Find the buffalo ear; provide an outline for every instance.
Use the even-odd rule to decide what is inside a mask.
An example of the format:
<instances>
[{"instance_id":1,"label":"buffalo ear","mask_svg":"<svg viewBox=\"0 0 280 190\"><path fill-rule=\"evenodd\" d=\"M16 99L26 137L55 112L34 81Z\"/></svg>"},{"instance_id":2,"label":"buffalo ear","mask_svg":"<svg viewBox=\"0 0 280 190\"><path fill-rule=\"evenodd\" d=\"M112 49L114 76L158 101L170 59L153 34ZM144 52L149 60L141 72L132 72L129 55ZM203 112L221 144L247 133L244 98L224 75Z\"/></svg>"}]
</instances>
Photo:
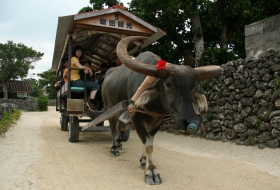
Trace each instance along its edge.
<instances>
[{"instance_id":1,"label":"buffalo ear","mask_svg":"<svg viewBox=\"0 0 280 190\"><path fill-rule=\"evenodd\" d=\"M159 80L156 80L154 84L150 87L145 90L156 90L158 92L159 91L159 87L158 83L159 85Z\"/></svg>"},{"instance_id":2,"label":"buffalo ear","mask_svg":"<svg viewBox=\"0 0 280 190\"><path fill-rule=\"evenodd\" d=\"M138 109L141 108L139 109L144 109L145 107L145 105L149 104L149 102L155 98L157 98L159 95L157 88L151 87L149 88L142 93L137 99L135 103L136 108Z\"/></svg>"}]
</instances>

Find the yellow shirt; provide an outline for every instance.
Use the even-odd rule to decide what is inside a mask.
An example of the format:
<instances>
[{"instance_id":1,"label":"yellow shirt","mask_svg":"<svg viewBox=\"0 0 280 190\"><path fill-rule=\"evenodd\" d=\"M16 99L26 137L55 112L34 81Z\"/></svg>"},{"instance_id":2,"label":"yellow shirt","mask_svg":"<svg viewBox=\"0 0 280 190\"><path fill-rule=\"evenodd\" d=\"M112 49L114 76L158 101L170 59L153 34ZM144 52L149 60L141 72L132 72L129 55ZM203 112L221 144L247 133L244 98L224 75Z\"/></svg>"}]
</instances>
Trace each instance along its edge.
<instances>
[{"instance_id":1,"label":"yellow shirt","mask_svg":"<svg viewBox=\"0 0 280 190\"><path fill-rule=\"evenodd\" d=\"M79 70L71 70L71 81L74 81L80 79L80 77ZM71 60L71 68L79 68L74 64L78 62L79 62L78 58L74 57L72 57Z\"/></svg>"}]
</instances>

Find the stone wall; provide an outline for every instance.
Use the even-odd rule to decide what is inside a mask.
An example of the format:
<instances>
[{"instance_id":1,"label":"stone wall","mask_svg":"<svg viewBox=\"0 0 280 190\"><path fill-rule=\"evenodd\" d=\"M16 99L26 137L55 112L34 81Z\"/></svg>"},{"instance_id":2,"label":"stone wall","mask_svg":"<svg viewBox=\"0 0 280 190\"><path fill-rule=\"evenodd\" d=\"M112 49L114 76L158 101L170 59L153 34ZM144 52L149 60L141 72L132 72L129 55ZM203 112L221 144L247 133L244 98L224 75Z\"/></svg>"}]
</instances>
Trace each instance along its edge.
<instances>
[{"instance_id":1,"label":"stone wall","mask_svg":"<svg viewBox=\"0 0 280 190\"><path fill-rule=\"evenodd\" d=\"M0 120L3 118L4 112L8 112L10 115L12 113L13 105L13 104L4 102L2 103L0 98L0 103L1 101L0 106Z\"/></svg>"},{"instance_id":2,"label":"stone wall","mask_svg":"<svg viewBox=\"0 0 280 190\"><path fill-rule=\"evenodd\" d=\"M280 46L280 34L279 36L280 30L280 14L273 17L265 19L255 23L245 26L245 42L246 56L252 56L258 52L259 51L264 51L270 48L274 48L279 50Z\"/></svg>"},{"instance_id":3,"label":"stone wall","mask_svg":"<svg viewBox=\"0 0 280 190\"><path fill-rule=\"evenodd\" d=\"M6 104L11 104L13 108L16 108L23 111L34 111L39 110L39 105L37 100L29 100L13 99L0 99L0 103L1 107L5 105Z\"/></svg>"},{"instance_id":4,"label":"stone wall","mask_svg":"<svg viewBox=\"0 0 280 190\"><path fill-rule=\"evenodd\" d=\"M0 99L0 119L2 118L4 110L5 111L8 111L6 112L11 113L12 109L15 108L19 110L26 111L38 111L39 109L39 104L37 100L30 100L12 99ZM49 99L48 104L48 106L55 106L56 102L56 99Z\"/></svg>"},{"instance_id":5,"label":"stone wall","mask_svg":"<svg viewBox=\"0 0 280 190\"><path fill-rule=\"evenodd\" d=\"M48 105L51 106L55 106L56 104L56 99L49 99L49 101Z\"/></svg>"},{"instance_id":6,"label":"stone wall","mask_svg":"<svg viewBox=\"0 0 280 190\"><path fill-rule=\"evenodd\" d=\"M19 110L26 111L35 111L39 110L39 104L37 100L30 100L12 99L0 99L0 119L2 118L4 110L10 113L13 108L15 108Z\"/></svg>"},{"instance_id":7,"label":"stone wall","mask_svg":"<svg viewBox=\"0 0 280 190\"><path fill-rule=\"evenodd\" d=\"M259 52L253 56L249 56L244 60L231 61L222 65L223 71L219 77L202 83L202 90L206 93L209 106L208 112L202 114L205 130L203 135L206 139L228 141L232 141L239 145L258 145L259 148L263 148L266 146L273 148L279 147L280 139L280 57L279 50L274 49L270 49L264 52Z\"/></svg>"}]
</instances>

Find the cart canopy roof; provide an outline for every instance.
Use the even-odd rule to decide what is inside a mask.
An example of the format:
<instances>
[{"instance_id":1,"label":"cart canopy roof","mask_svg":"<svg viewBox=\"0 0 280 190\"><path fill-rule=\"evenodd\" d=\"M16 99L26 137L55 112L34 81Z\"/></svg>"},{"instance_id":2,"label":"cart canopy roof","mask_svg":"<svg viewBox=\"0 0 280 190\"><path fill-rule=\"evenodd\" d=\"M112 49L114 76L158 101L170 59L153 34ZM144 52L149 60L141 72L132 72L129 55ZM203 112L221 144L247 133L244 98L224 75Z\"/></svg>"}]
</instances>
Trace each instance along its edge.
<instances>
[{"instance_id":1,"label":"cart canopy roof","mask_svg":"<svg viewBox=\"0 0 280 190\"><path fill-rule=\"evenodd\" d=\"M72 37L72 47L79 44L83 49L83 60L80 62L87 61L91 63L91 68L94 72L98 71L103 63L109 64L115 61L117 57L116 52L116 47L119 41L125 37L130 36L144 36L149 37L144 42L138 43L137 42L129 46L128 49L129 54L131 55L137 52L141 43L141 48L144 48L165 35L164 31L146 22L127 11L121 5L116 5L111 8L83 13L75 15L63 16L58 18L58 22L56 36L52 65L51 71L58 71L61 63L61 59L68 57L69 42L68 38Z\"/></svg>"}]
</instances>

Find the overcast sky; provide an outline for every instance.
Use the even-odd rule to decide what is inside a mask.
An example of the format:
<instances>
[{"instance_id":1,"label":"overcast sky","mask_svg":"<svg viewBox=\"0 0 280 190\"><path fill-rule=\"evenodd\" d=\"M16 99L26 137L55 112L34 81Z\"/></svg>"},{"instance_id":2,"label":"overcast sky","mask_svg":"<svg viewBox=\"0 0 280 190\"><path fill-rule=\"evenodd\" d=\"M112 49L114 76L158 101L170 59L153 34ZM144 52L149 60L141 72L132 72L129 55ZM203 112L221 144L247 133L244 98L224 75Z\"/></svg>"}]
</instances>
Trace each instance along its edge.
<instances>
[{"instance_id":1,"label":"overcast sky","mask_svg":"<svg viewBox=\"0 0 280 190\"><path fill-rule=\"evenodd\" d=\"M5 44L9 39L15 43L22 43L28 47L31 47L35 50L44 53L44 55L41 60L35 63L35 69L28 72L31 73L41 73L51 68L53 54L54 48L58 17L76 14L82 7L91 6L88 0L15 0L17 1L9 0L0 0L0 5L1 9L0 14L0 43ZM121 0L127 8L128 7L127 3L131 0Z\"/></svg>"}]
</instances>

